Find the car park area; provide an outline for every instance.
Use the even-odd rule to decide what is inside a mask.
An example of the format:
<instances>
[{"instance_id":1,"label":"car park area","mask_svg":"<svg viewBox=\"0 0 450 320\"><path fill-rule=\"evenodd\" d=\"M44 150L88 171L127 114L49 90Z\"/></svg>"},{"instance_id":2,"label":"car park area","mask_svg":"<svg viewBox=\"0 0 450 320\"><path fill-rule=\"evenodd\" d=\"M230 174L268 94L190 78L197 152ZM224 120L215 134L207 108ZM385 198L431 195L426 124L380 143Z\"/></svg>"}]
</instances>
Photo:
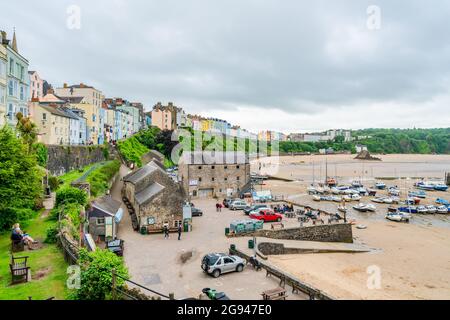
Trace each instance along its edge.
<instances>
[{"instance_id":1,"label":"car park area","mask_svg":"<svg viewBox=\"0 0 450 320\"><path fill-rule=\"evenodd\" d=\"M224 293L231 299L261 299L264 291L275 289L279 286L279 281L275 278L266 276L265 270L255 271L251 265L245 266L242 272L232 272L221 274L217 279L202 270L202 260L204 256L213 253L223 253L228 254L228 249L232 243L239 248L247 247L248 238L226 238L225 233L225 228L230 226L231 222L236 220L249 219L242 210L232 211L224 207L220 213L216 211L215 200L194 200L195 207L203 211L203 216L194 217L192 231L182 234L180 242L176 233L170 235L169 239L164 239L163 234L147 235L142 235L132 230L129 214L124 215L124 220L119 231L120 238L125 240L124 258L129 269L132 280L154 290L165 293L174 293L176 298L198 297L204 288L210 288ZM291 294L290 287L285 287L289 294L287 299L306 299L303 294ZM270 228L269 224L264 228Z\"/></svg>"}]
</instances>

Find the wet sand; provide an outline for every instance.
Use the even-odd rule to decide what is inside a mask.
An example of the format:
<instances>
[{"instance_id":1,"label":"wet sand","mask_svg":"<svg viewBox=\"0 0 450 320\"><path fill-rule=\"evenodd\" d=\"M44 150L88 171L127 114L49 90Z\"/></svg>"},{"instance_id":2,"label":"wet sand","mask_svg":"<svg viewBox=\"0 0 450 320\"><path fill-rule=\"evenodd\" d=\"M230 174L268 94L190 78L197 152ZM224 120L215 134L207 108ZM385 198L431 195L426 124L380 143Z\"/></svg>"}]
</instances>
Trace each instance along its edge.
<instances>
[{"instance_id":1,"label":"wet sand","mask_svg":"<svg viewBox=\"0 0 450 320\"><path fill-rule=\"evenodd\" d=\"M364 224L368 229L360 230L353 226L355 242L364 244L377 250L371 253L351 254L313 254L270 257L271 262L339 299L450 299L450 215L413 215L412 221L408 224L391 222L384 218L388 205L374 204L378 207L376 213L361 213L350 209L347 217L355 221L355 225ZM355 180L363 180L366 187L372 187L376 180L381 177L391 178L383 181L388 185L397 185L401 191L403 200L408 191L412 189L417 177L443 179L445 171L450 171L450 156L395 155L383 156L383 162L372 162L364 161L365 175L361 178L361 163L348 154L336 156L309 156L281 157L279 169L276 176L294 180L290 182L286 181L270 180L256 189L270 189L276 195L281 195L296 202L331 212L336 212L338 204L331 202L315 202L306 192L307 187L312 181L312 161L316 170L327 158L329 170L336 164L339 183L345 184ZM367 283L369 276L366 269L371 266L378 266L381 272L381 289L369 289ZM427 192L428 196L421 204L433 204L437 197L450 200L450 192ZM269 163L274 163L274 158L265 158L266 169ZM372 197L364 197L362 202L371 203ZM378 195L384 195L387 191L379 191ZM356 203L347 203L349 208ZM326 178L323 172L321 182Z\"/></svg>"}]
</instances>

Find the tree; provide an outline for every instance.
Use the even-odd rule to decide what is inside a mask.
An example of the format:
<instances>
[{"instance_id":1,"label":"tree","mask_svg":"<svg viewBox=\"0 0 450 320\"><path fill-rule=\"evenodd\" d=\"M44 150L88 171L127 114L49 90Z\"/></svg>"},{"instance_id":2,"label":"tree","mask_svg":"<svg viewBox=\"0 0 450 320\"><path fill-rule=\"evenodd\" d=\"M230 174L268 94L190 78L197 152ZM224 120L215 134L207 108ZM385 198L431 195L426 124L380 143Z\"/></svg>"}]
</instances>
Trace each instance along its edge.
<instances>
[{"instance_id":1,"label":"tree","mask_svg":"<svg viewBox=\"0 0 450 320\"><path fill-rule=\"evenodd\" d=\"M28 153L30 153L32 149L32 145L37 141L37 137L38 131L35 123L33 123L29 117L24 117L22 113L20 112L16 114L17 122L16 128L23 140L26 144L28 148Z\"/></svg>"},{"instance_id":2,"label":"tree","mask_svg":"<svg viewBox=\"0 0 450 320\"><path fill-rule=\"evenodd\" d=\"M5 208L34 208L37 200L43 195L42 181L43 173L37 165L36 155L28 152L27 145L22 142L22 140L15 135L11 128L5 125L0 131L0 209Z\"/></svg>"},{"instance_id":3,"label":"tree","mask_svg":"<svg viewBox=\"0 0 450 320\"><path fill-rule=\"evenodd\" d=\"M80 300L103 300L111 298L112 284L112 271L115 270L116 274L120 276L116 278L116 285L118 288L123 287L124 283L123 278L128 279L128 271L124 264L123 259L108 250L97 249L97 250L89 253L86 249L81 249L79 256L79 263L81 270L81 287L75 293L73 298Z\"/></svg>"}]
</instances>

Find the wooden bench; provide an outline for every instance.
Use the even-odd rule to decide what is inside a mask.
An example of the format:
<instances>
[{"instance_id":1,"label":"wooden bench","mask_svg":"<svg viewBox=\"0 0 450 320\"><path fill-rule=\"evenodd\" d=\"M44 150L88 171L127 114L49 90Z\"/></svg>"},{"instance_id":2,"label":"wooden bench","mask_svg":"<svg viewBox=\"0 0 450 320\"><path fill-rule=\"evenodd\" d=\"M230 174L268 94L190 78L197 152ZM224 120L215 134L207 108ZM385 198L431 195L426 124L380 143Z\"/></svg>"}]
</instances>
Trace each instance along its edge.
<instances>
[{"instance_id":1,"label":"wooden bench","mask_svg":"<svg viewBox=\"0 0 450 320\"><path fill-rule=\"evenodd\" d=\"M28 266L27 265L28 256L21 257L17 257L11 256L10 269L12 280L11 279L11 284L21 283L24 282L28 282L29 275L30 271L30 267Z\"/></svg>"},{"instance_id":2,"label":"wooden bench","mask_svg":"<svg viewBox=\"0 0 450 320\"><path fill-rule=\"evenodd\" d=\"M11 243L11 251L12 253L21 252L25 250L25 245L23 241L24 240L13 240L12 238Z\"/></svg>"},{"instance_id":3,"label":"wooden bench","mask_svg":"<svg viewBox=\"0 0 450 320\"><path fill-rule=\"evenodd\" d=\"M280 222L274 222L276 223L272 223L271 228L272 230L279 229L284 229L284 224Z\"/></svg>"},{"instance_id":4,"label":"wooden bench","mask_svg":"<svg viewBox=\"0 0 450 320\"><path fill-rule=\"evenodd\" d=\"M275 289L265 291L261 294L263 298L263 300L286 300L287 297L286 290L283 288L280 287Z\"/></svg>"},{"instance_id":5,"label":"wooden bench","mask_svg":"<svg viewBox=\"0 0 450 320\"><path fill-rule=\"evenodd\" d=\"M279 274L272 271L268 269L266 269L266 277L270 276L274 276L281 280L280 281L279 286L284 288L285 286L286 280L284 276L285 275L279 275Z\"/></svg>"}]
</instances>

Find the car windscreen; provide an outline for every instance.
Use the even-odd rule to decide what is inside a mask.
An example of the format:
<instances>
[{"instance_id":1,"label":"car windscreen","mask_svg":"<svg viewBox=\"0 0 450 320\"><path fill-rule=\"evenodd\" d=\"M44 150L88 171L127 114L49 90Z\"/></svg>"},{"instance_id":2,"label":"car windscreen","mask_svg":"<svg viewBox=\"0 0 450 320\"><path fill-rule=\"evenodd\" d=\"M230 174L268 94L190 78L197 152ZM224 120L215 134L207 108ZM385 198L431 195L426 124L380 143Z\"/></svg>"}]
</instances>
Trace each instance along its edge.
<instances>
[{"instance_id":1,"label":"car windscreen","mask_svg":"<svg viewBox=\"0 0 450 320\"><path fill-rule=\"evenodd\" d=\"M219 258L218 256L214 256L208 255L210 256L205 256L203 259L203 263L210 266L215 265L215 264Z\"/></svg>"}]
</instances>

